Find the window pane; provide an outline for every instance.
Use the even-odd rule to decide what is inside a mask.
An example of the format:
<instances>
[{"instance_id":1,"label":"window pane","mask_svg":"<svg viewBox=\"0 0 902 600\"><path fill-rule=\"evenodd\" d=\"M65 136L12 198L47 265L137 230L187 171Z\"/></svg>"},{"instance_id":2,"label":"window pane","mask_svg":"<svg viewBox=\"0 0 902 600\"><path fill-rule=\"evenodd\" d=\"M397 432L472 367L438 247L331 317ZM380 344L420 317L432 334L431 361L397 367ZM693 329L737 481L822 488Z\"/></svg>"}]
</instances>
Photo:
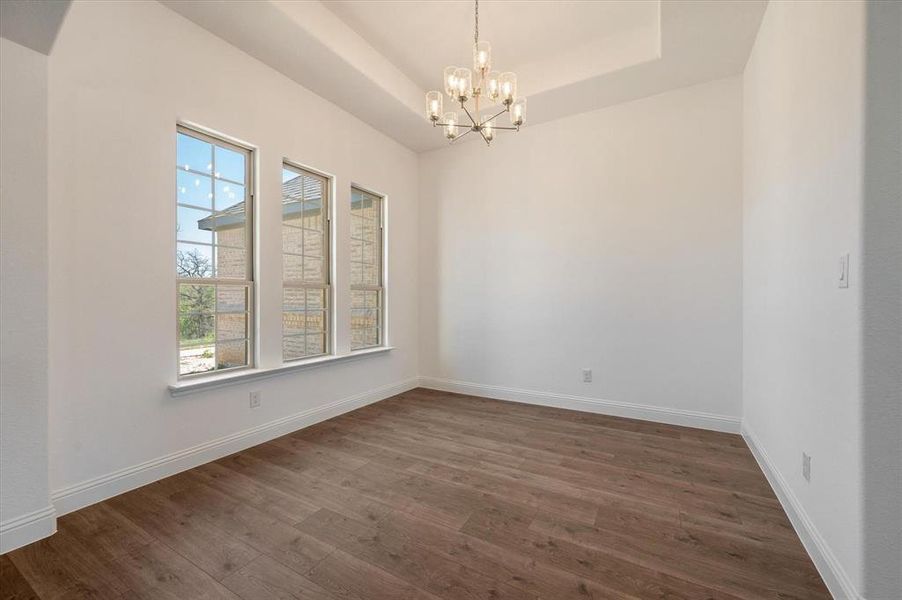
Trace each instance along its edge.
<instances>
[{"instance_id":1,"label":"window pane","mask_svg":"<svg viewBox=\"0 0 902 600\"><path fill-rule=\"evenodd\" d=\"M283 335L293 335L305 333L305 312L301 311L288 311L283 313L282 321Z\"/></svg>"},{"instance_id":2,"label":"window pane","mask_svg":"<svg viewBox=\"0 0 902 600\"><path fill-rule=\"evenodd\" d=\"M291 360L304 357L306 353L306 340L304 335L297 335L293 336L283 336L283 360Z\"/></svg>"},{"instance_id":3,"label":"window pane","mask_svg":"<svg viewBox=\"0 0 902 600\"><path fill-rule=\"evenodd\" d=\"M178 318L179 332L179 373L184 374L209 371L213 368L213 343L215 328L214 313L214 286L202 285L180 284L179 289L179 314Z\"/></svg>"},{"instance_id":4,"label":"window pane","mask_svg":"<svg viewBox=\"0 0 902 600\"><path fill-rule=\"evenodd\" d=\"M303 250L302 244L303 236L303 230L293 227L283 226L282 230L283 252L300 255Z\"/></svg>"},{"instance_id":5,"label":"window pane","mask_svg":"<svg viewBox=\"0 0 902 600\"><path fill-rule=\"evenodd\" d=\"M235 341L231 342L216 343L216 368L221 369L247 365L247 341Z\"/></svg>"},{"instance_id":6,"label":"window pane","mask_svg":"<svg viewBox=\"0 0 902 600\"><path fill-rule=\"evenodd\" d=\"M193 284L179 284L179 295L178 310L180 314L190 313L195 314L199 313L212 314L215 310L215 290L216 286L201 284L197 285Z\"/></svg>"},{"instance_id":7,"label":"window pane","mask_svg":"<svg viewBox=\"0 0 902 600\"><path fill-rule=\"evenodd\" d=\"M317 355L325 353L325 339L323 334L319 334L315 335L306 335L306 355Z\"/></svg>"},{"instance_id":8,"label":"window pane","mask_svg":"<svg viewBox=\"0 0 902 600\"><path fill-rule=\"evenodd\" d=\"M363 262L371 265L375 263L376 258L374 250L376 244L372 242L365 242L361 241L363 242L359 242L361 246L361 256L360 260Z\"/></svg>"},{"instance_id":9,"label":"window pane","mask_svg":"<svg viewBox=\"0 0 902 600\"><path fill-rule=\"evenodd\" d=\"M362 282L366 285L378 285L377 277L377 273L374 267L368 264L364 264L363 267Z\"/></svg>"},{"instance_id":10,"label":"window pane","mask_svg":"<svg viewBox=\"0 0 902 600\"><path fill-rule=\"evenodd\" d=\"M179 315L179 339L180 347L190 347L213 343L214 333L214 315L211 313L183 313Z\"/></svg>"},{"instance_id":11,"label":"window pane","mask_svg":"<svg viewBox=\"0 0 902 600\"><path fill-rule=\"evenodd\" d=\"M296 228L301 228L303 223L300 214L300 204L291 202L289 202L283 205L283 224Z\"/></svg>"},{"instance_id":12,"label":"window pane","mask_svg":"<svg viewBox=\"0 0 902 600\"><path fill-rule=\"evenodd\" d=\"M318 309L320 310L325 309L325 298L326 292L324 289L318 290L312 290L308 289L306 292L307 309L310 310Z\"/></svg>"},{"instance_id":13,"label":"window pane","mask_svg":"<svg viewBox=\"0 0 902 600\"><path fill-rule=\"evenodd\" d=\"M211 244L213 240L209 225L211 213L207 211L190 208L182 206L177 206L177 239L182 241L199 242L207 244Z\"/></svg>"},{"instance_id":14,"label":"window pane","mask_svg":"<svg viewBox=\"0 0 902 600\"><path fill-rule=\"evenodd\" d=\"M219 228L215 229L215 241L217 245L239 248L245 248L246 229L243 222L238 226Z\"/></svg>"},{"instance_id":15,"label":"window pane","mask_svg":"<svg viewBox=\"0 0 902 600\"><path fill-rule=\"evenodd\" d=\"M302 257L293 255L283 255L283 281L300 281L303 276L303 262Z\"/></svg>"},{"instance_id":16,"label":"window pane","mask_svg":"<svg viewBox=\"0 0 902 600\"><path fill-rule=\"evenodd\" d=\"M308 334L313 333L321 333L325 331L326 319L324 311L314 311L308 310L306 313L306 330Z\"/></svg>"},{"instance_id":17,"label":"window pane","mask_svg":"<svg viewBox=\"0 0 902 600\"><path fill-rule=\"evenodd\" d=\"M363 273L364 267L363 263L357 262L351 262L351 270L350 279L352 285L360 285L364 284Z\"/></svg>"},{"instance_id":18,"label":"window pane","mask_svg":"<svg viewBox=\"0 0 902 600\"><path fill-rule=\"evenodd\" d=\"M350 221L351 227L351 235L353 239L362 239L363 233L364 224L364 220L361 215L357 212L352 212Z\"/></svg>"},{"instance_id":19,"label":"window pane","mask_svg":"<svg viewBox=\"0 0 902 600\"><path fill-rule=\"evenodd\" d=\"M216 278L245 280L247 269L247 258L246 251L241 248L217 247L216 248Z\"/></svg>"},{"instance_id":20,"label":"window pane","mask_svg":"<svg viewBox=\"0 0 902 600\"><path fill-rule=\"evenodd\" d=\"M379 338L378 329L373 328L373 329L364 329L364 346L374 346L379 344Z\"/></svg>"},{"instance_id":21,"label":"window pane","mask_svg":"<svg viewBox=\"0 0 902 600\"><path fill-rule=\"evenodd\" d=\"M185 375L211 371L215 368L214 359L214 346L212 344L202 347L182 348L179 352L179 375Z\"/></svg>"},{"instance_id":22,"label":"window pane","mask_svg":"<svg viewBox=\"0 0 902 600\"><path fill-rule=\"evenodd\" d=\"M311 230L304 230L303 243L303 248L305 256L320 257L325 256L324 239L324 235L322 232Z\"/></svg>"},{"instance_id":23,"label":"window pane","mask_svg":"<svg viewBox=\"0 0 902 600\"><path fill-rule=\"evenodd\" d=\"M186 170L192 170L210 174L212 167L212 146L207 142L179 132L177 135L177 164L179 169Z\"/></svg>"},{"instance_id":24,"label":"window pane","mask_svg":"<svg viewBox=\"0 0 902 600\"><path fill-rule=\"evenodd\" d=\"M233 183L220 180L215 180L215 210L238 215L244 215L244 208L245 190L244 186Z\"/></svg>"},{"instance_id":25,"label":"window pane","mask_svg":"<svg viewBox=\"0 0 902 600\"><path fill-rule=\"evenodd\" d=\"M322 204L320 200L308 201L303 202L303 208L302 212L303 218L302 224L304 228L320 231L324 231L324 216L322 212Z\"/></svg>"},{"instance_id":26,"label":"window pane","mask_svg":"<svg viewBox=\"0 0 902 600\"><path fill-rule=\"evenodd\" d=\"M361 348L363 344L363 330L357 329L351 329L351 350L353 350Z\"/></svg>"},{"instance_id":27,"label":"window pane","mask_svg":"<svg viewBox=\"0 0 902 600\"><path fill-rule=\"evenodd\" d=\"M324 281L323 260L322 258L314 257L313 258L305 256L303 261L304 263L304 281L317 283Z\"/></svg>"},{"instance_id":28,"label":"window pane","mask_svg":"<svg viewBox=\"0 0 902 600\"><path fill-rule=\"evenodd\" d=\"M216 287L216 311L220 313L231 312L245 312L247 309L247 288L243 286L229 286L221 285Z\"/></svg>"},{"instance_id":29,"label":"window pane","mask_svg":"<svg viewBox=\"0 0 902 600\"><path fill-rule=\"evenodd\" d=\"M215 149L215 170L218 177L230 180L239 184L245 184L245 155L227 148L217 146Z\"/></svg>"},{"instance_id":30,"label":"window pane","mask_svg":"<svg viewBox=\"0 0 902 600\"><path fill-rule=\"evenodd\" d=\"M177 243L177 276L181 278L204 278L213 277L213 250L211 246L207 246L195 244Z\"/></svg>"},{"instance_id":31,"label":"window pane","mask_svg":"<svg viewBox=\"0 0 902 600\"><path fill-rule=\"evenodd\" d=\"M188 204L208 209L212 209L212 185L210 177L182 171L177 171L177 180L176 201L181 204Z\"/></svg>"},{"instance_id":32,"label":"window pane","mask_svg":"<svg viewBox=\"0 0 902 600\"><path fill-rule=\"evenodd\" d=\"M247 337L247 316L242 313L225 313L216 315L217 326L216 329L216 337L217 341L243 339Z\"/></svg>"},{"instance_id":33,"label":"window pane","mask_svg":"<svg viewBox=\"0 0 902 600\"><path fill-rule=\"evenodd\" d=\"M312 201L315 202L317 207L319 207L323 196L324 186L322 180L316 177L306 176L304 177L303 188L304 199L308 204Z\"/></svg>"},{"instance_id":34,"label":"window pane","mask_svg":"<svg viewBox=\"0 0 902 600\"><path fill-rule=\"evenodd\" d=\"M303 196L302 184L303 176L289 169L283 167L282 174L282 186L283 198L287 200L302 200Z\"/></svg>"},{"instance_id":35,"label":"window pane","mask_svg":"<svg viewBox=\"0 0 902 600\"><path fill-rule=\"evenodd\" d=\"M378 329L354 329L352 332L352 339L351 348L352 350L370 347L379 345L379 336Z\"/></svg>"},{"instance_id":36,"label":"window pane","mask_svg":"<svg viewBox=\"0 0 902 600\"><path fill-rule=\"evenodd\" d=\"M352 319L351 317L352 328L366 329L370 328L374 328L378 326L378 310L374 309L359 309L353 308L352 311Z\"/></svg>"},{"instance_id":37,"label":"window pane","mask_svg":"<svg viewBox=\"0 0 902 600\"><path fill-rule=\"evenodd\" d=\"M292 288L283 288L283 310L303 310L305 307L304 301L305 295L305 290Z\"/></svg>"},{"instance_id":38,"label":"window pane","mask_svg":"<svg viewBox=\"0 0 902 600\"><path fill-rule=\"evenodd\" d=\"M351 293L351 308L366 308L366 291L360 290L353 290Z\"/></svg>"}]
</instances>

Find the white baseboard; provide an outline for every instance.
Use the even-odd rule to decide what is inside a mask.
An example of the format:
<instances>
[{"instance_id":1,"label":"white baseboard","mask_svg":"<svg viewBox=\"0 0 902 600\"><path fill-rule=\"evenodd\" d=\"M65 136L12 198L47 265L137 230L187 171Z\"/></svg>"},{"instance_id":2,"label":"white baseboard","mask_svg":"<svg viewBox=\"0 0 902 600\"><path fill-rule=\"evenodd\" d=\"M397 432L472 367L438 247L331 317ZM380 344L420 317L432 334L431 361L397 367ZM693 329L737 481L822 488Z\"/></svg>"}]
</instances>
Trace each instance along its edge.
<instances>
[{"instance_id":1,"label":"white baseboard","mask_svg":"<svg viewBox=\"0 0 902 600\"><path fill-rule=\"evenodd\" d=\"M53 534L56 530L56 512L53 506L43 508L0 523L0 554L6 553Z\"/></svg>"},{"instance_id":2,"label":"white baseboard","mask_svg":"<svg viewBox=\"0 0 902 600\"><path fill-rule=\"evenodd\" d=\"M741 433L780 502L792 525L833 597L839 600L864 600L863 596L859 593L843 568L815 526L802 505L770 458L757 437L747 426L743 424Z\"/></svg>"},{"instance_id":3,"label":"white baseboard","mask_svg":"<svg viewBox=\"0 0 902 600\"><path fill-rule=\"evenodd\" d=\"M526 390L422 376L418 378L421 387L444 391L531 404L616 416L731 433L740 433L740 418L694 411L651 406L564 394Z\"/></svg>"},{"instance_id":4,"label":"white baseboard","mask_svg":"<svg viewBox=\"0 0 902 600\"><path fill-rule=\"evenodd\" d=\"M412 378L310 409L258 426L105 475L54 491L51 496L56 513L62 515L104 500L125 492L259 444L325 420L417 387L419 379Z\"/></svg>"}]
</instances>

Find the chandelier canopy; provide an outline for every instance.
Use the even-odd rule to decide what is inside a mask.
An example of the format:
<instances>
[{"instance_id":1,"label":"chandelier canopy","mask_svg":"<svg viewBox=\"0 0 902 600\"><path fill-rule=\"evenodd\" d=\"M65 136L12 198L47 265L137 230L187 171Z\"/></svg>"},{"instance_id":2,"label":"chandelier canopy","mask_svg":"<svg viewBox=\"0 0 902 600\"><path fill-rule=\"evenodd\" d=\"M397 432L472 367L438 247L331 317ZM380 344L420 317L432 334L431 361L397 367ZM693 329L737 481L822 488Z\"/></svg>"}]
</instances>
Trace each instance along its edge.
<instances>
[{"instance_id":1,"label":"chandelier canopy","mask_svg":"<svg viewBox=\"0 0 902 600\"><path fill-rule=\"evenodd\" d=\"M463 113L456 111L443 112L443 92L430 90L426 95L426 116L433 126L443 127L445 137L452 143L472 132L478 132L489 146L498 130L509 130L518 131L525 122L526 98L517 96L517 76L512 72L500 73L492 70L490 42L479 40L479 0L475 0L475 23L473 53L473 69L447 66L443 72L444 92L455 102L459 103ZM480 112L481 98L496 105L500 102L502 109L484 120ZM510 126L501 126L496 123L497 117L509 112ZM467 104L473 99L474 111L470 111Z\"/></svg>"}]
</instances>

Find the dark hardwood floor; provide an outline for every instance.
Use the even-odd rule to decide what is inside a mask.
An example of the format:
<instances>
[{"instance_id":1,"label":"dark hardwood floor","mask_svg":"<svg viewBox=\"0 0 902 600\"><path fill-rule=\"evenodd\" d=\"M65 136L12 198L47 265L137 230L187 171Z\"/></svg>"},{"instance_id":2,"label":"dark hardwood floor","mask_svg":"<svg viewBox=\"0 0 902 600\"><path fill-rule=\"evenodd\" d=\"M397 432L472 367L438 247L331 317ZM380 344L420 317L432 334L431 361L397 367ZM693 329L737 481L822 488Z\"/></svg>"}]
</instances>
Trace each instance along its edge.
<instances>
[{"instance_id":1,"label":"dark hardwood floor","mask_svg":"<svg viewBox=\"0 0 902 600\"><path fill-rule=\"evenodd\" d=\"M415 390L61 517L56 535L0 557L2 598L57 598L176 599L205 598L354 600L682 598L745 598L794 599L830 597L743 440L735 435L422 390Z\"/></svg>"}]
</instances>

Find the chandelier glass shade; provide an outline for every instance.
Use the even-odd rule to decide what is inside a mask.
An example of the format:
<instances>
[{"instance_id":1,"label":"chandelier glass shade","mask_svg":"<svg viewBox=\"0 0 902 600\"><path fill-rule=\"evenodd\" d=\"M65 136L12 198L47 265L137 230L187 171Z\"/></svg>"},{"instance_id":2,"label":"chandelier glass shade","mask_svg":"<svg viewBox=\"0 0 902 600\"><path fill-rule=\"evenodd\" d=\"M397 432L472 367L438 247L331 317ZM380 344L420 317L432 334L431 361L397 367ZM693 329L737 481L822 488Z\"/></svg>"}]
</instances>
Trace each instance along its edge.
<instances>
[{"instance_id":1,"label":"chandelier glass shade","mask_svg":"<svg viewBox=\"0 0 902 600\"><path fill-rule=\"evenodd\" d=\"M472 132L479 133L488 146L499 130L509 130L518 131L525 122L526 98L517 96L517 76L512 72L502 72L492 71L491 45L489 41L479 41L479 0L475 0L475 25L473 49L473 69L449 66L443 70L443 91L429 91L426 95L426 117L434 127L441 127L446 138L452 143ZM443 92L450 98L452 105L459 105L462 111L443 111ZM509 112L510 126L497 125L497 117ZM492 116L483 117L481 110L492 107Z\"/></svg>"}]
</instances>

